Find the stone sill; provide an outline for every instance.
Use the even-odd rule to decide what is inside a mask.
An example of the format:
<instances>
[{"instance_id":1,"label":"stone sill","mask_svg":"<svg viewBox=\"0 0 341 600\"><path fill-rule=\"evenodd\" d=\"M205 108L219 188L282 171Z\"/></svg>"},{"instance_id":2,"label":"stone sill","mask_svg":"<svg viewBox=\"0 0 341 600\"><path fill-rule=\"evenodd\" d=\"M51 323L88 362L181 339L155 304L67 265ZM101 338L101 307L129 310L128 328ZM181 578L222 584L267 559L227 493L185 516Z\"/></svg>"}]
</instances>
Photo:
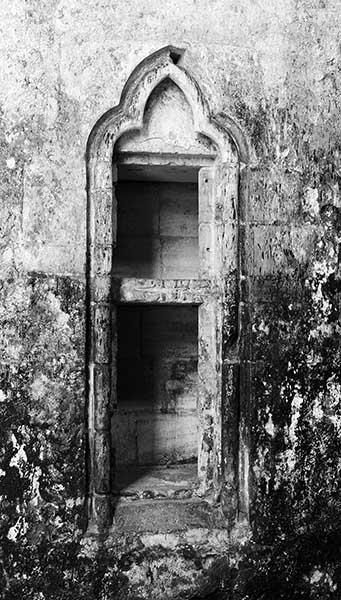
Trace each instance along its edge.
<instances>
[{"instance_id":1,"label":"stone sill","mask_svg":"<svg viewBox=\"0 0 341 600\"><path fill-rule=\"evenodd\" d=\"M124 499L120 499L115 506L113 523L109 535L120 535L148 533L167 533L192 529L200 529L209 530L213 529L228 530L228 523L219 505L212 506L203 499L177 499L139 500L134 502Z\"/></svg>"}]
</instances>

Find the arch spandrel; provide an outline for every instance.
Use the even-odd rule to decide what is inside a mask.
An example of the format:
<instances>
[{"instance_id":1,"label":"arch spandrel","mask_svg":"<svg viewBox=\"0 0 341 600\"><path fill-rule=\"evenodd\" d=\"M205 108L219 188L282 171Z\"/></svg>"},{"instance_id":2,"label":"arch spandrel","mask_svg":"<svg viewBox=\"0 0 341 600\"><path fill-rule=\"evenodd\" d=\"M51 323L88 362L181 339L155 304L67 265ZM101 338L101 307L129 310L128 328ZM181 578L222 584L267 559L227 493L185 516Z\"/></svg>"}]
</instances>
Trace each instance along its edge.
<instances>
[{"instance_id":1,"label":"arch spandrel","mask_svg":"<svg viewBox=\"0 0 341 600\"><path fill-rule=\"evenodd\" d=\"M231 118L226 117L227 130L210 116L209 109L197 83L193 79L182 67L173 63L172 57L173 47L166 47L140 63L128 80L122 92L119 105L108 111L102 116L94 127L89 137L87 151L89 161L100 159L106 161L112 160L112 143L125 133L131 130L142 128L146 104L154 89L166 79L170 79L183 93L193 113L194 130L204 135L215 143L223 153L222 161L234 163L239 160L244 163L248 163L248 153L246 140L238 126Z\"/></svg>"},{"instance_id":2,"label":"arch spandrel","mask_svg":"<svg viewBox=\"0 0 341 600\"><path fill-rule=\"evenodd\" d=\"M132 130L120 137L115 146L115 154L123 152L134 152L170 154L192 154L205 155L215 158L217 150L212 142L195 131L193 113L192 109L182 91L172 80L166 78L155 87L146 104L142 129Z\"/></svg>"}]
</instances>

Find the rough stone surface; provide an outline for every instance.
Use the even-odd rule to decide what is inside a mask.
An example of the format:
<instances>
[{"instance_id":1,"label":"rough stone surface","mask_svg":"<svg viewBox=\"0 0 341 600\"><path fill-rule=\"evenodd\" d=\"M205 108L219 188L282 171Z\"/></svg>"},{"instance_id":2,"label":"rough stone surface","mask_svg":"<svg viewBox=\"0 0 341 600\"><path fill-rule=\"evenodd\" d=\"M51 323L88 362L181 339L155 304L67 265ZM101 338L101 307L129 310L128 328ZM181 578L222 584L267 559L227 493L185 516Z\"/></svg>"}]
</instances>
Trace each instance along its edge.
<instances>
[{"instance_id":1,"label":"rough stone surface","mask_svg":"<svg viewBox=\"0 0 341 600\"><path fill-rule=\"evenodd\" d=\"M340 269L339 265L341 106L340 4L338 0L256 0L194 0L102 2L15 0L1 3L0 178L1 201L0 410L1 592L4 598L133 600L219 597L232 600L339 599L341 594L340 551L341 520L340 515ZM226 363L223 386L239 379L241 388L250 387L248 410L249 443L251 534L235 528L228 541L206 539L193 530L183 540L171 535L127 537L113 546L112 539L97 550L89 539L82 540L86 470L84 439L84 358L86 214L85 146L92 126L105 111L117 104L126 79L142 59L167 44L187 49L182 62L200 84L214 115L223 125L228 115L238 121L250 144L251 163L245 221L244 283L249 293L250 358L236 371ZM231 444L231 422L224 421L223 430ZM95 510L102 511L100 495Z\"/></svg>"}]
</instances>

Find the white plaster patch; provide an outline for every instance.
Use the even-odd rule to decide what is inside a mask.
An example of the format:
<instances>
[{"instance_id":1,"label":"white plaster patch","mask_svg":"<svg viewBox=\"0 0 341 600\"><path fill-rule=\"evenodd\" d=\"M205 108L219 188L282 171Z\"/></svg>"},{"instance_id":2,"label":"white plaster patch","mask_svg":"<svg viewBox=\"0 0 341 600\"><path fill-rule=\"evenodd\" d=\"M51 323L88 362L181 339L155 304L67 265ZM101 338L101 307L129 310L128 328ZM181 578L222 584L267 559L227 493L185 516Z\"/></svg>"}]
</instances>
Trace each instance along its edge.
<instances>
[{"instance_id":1,"label":"white plaster patch","mask_svg":"<svg viewBox=\"0 0 341 600\"><path fill-rule=\"evenodd\" d=\"M330 395L331 403L333 407L337 407L339 405L341 397L341 385L339 382L335 381L335 375L334 375L328 379L327 384L327 388Z\"/></svg>"},{"instance_id":2,"label":"white plaster patch","mask_svg":"<svg viewBox=\"0 0 341 600\"><path fill-rule=\"evenodd\" d=\"M326 259L318 261L315 261L312 268L313 277L318 279L319 275L322 281L326 281L331 273L333 273L335 266L333 263L331 265ZM317 245L321 248L323 247L323 242L321 242ZM338 241L336 238L334 242Z\"/></svg>"},{"instance_id":3,"label":"white plaster patch","mask_svg":"<svg viewBox=\"0 0 341 600\"><path fill-rule=\"evenodd\" d=\"M18 519L14 526L11 527L8 532L7 537L9 540L15 542L19 534L20 528L20 519Z\"/></svg>"},{"instance_id":4,"label":"white plaster patch","mask_svg":"<svg viewBox=\"0 0 341 600\"><path fill-rule=\"evenodd\" d=\"M315 570L312 574L310 578L310 583L313 584L318 583L321 579L323 577L323 573L320 570L316 569Z\"/></svg>"},{"instance_id":5,"label":"white plaster patch","mask_svg":"<svg viewBox=\"0 0 341 600\"><path fill-rule=\"evenodd\" d=\"M149 547L162 546L166 546L169 548L175 549L179 542L178 535L175 533L171 534L148 534L141 536L141 540L145 547Z\"/></svg>"},{"instance_id":6,"label":"white plaster patch","mask_svg":"<svg viewBox=\"0 0 341 600\"><path fill-rule=\"evenodd\" d=\"M329 418L331 422L332 422L334 426L338 431L340 434L341 430L341 416L339 415L329 415Z\"/></svg>"},{"instance_id":7,"label":"white plaster patch","mask_svg":"<svg viewBox=\"0 0 341 600\"><path fill-rule=\"evenodd\" d=\"M7 167L12 170L14 169L16 165L16 161L15 161L14 157L11 157L7 159L6 162Z\"/></svg>"},{"instance_id":8,"label":"white plaster patch","mask_svg":"<svg viewBox=\"0 0 341 600\"><path fill-rule=\"evenodd\" d=\"M315 188L308 187L305 191L303 198L303 207L305 211L315 217L318 216L319 212L318 191L316 188Z\"/></svg>"},{"instance_id":9,"label":"white plaster patch","mask_svg":"<svg viewBox=\"0 0 341 600\"><path fill-rule=\"evenodd\" d=\"M268 325L266 325L263 319L259 325L259 330L266 334L267 335L269 335L269 329Z\"/></svg>"},{"instance_id":10,"label":"white plaster patch","mask_svg":"<svg viewBox=\"0 0 341 600\"><path fill-rule=\"evenodd\" d=\"M27 457L26 453L24 449L24 445L20 445L22 446L19 446L16 453L11 459L9 466L14 467L16 467L19 471L22 476L24 473L22 468L23 464L27 464Z\"/></svg>"},{"instance_id":11,"label":"white plaster patch","mask_svg":"<svg viewBox=\"0 0 341 600\"><path fill-rule=\"evenodd\" d=\"M255 333L257 330L266 334L267 336L269 333L269 329L268 324L267 326L263 320L258 324L258 326L255 324L254 323L252 328Z\"/></svg>"},{"instance_id":12,"label":"white plaster patch","mask_svg":"<svg viewBox=\"0 0 341 600\"><path fill-rule=\"evenodd\" d=\"M314 275L320 280L316 289L314 290L312 295L313 303L320 315L319 323L309 332L309 339L315 339L321 336L331 336L334 332L335 325L327 322L327 318L330 314L332 306L329 300L324 296L322 288L323 282L325 282L334 269L330 264L328 265L327 261L321 261L314 264Z\"/></svg>"},{"instance_id":13,"label":"white plaster patch","mask_svg":"<svg viewBox=\"0 0 341 600\"><path fill-rule=\"evenodd\" d=\"M335 257L336 251L335 253L335 249L332 245L329 249L328 254L329 258L333 259Z\"/></svg>"},{"instance_id":14,"label":"white plaster patch","mask_svg":"<svg viewBox=\"0 0 341 600\"><path fill-rule=\"evenodd\" d=\"M43 374L39 374L33 381L31 385L31 391L33 399L38 400L43 398L46 393L49 382L49 379Z\"/></svg>"},{"instance_id":15,"label":"white plaster patch","mask_svg":"<svg viewBox=\"0 0 341 600\"><path fill-rule=\"evenodd\" d=\"M40 467L36 467L33 472L31 476L31 499L30 503L33 507L38 505L41 498L39 486L39 480L42 473L42 471Z\"/></svg>"},{"instance_id":16,"label":"white plaster patch","mask_svg":"<svg viewBox=\"0 0 341 600\"><path fill-rule=\"evenodd\" d=\"M295 395L293 399L291 407L292 409L292 415L291 422L289 428L289 438L293 446L297 439L296 430L300 414L300 409L303 403L303 397L296 391Z\"/></svg>"},{"instance_id":17,"label":"white plaster patch","mask_svg":"<svg viewBox=\"0 0 341 600\"><path fill-rule=\"evenodd\" d=\"M12 248L6 248L2 254L2 262L5 263L9 263L12 261L13 257L13 252Z\"/></svg>"},{"instance_id":18,"label":"white plaster patch","mask_svg":"<svg viewBox=\"0 0 341 600\"><path fill-rule=\"evenodd\" d=\"M14 525L10 528L8 532L7 537L9 540L15 542L20 534L24 535L27 531L28 527L23 517L21 516L20 516Z\"/></svg>"},{"instance_id":19,"label":"white plaster patch","mask_svg":"<svg viewBox=\"0 0 341 600\"><path fill-rule=\"evenodd\" d=\"M325 573L320 570L321 569L316 568L312 573L309 578L310 585L319 584L323 579L323 583L326 583L329 587L331 591L336 591L338 585L334 583L329 573Z\"/></svg>"},{"instance_id":20,"label":"white plaster patch","mask_svg":"<svg viewBox=\"0 0 341 600\"><path fill-rule=\"evenodd\" d=\"M322 323L309 332L309 340L312 339L316 339L320 337L320 336L324 337L328 337L332 335L334 331L334 328L332 324L324 323Z\"/></svg>"},{"instance_id":21,"label":"white plaster patch","mask_svg":"<svg viewBox=\"0 0 341 600\"><path fill-rule=\"evenodd\" d=\"M331 409L335 409L333 410L337 412L340 404L341 394L341 385L335 379L335 374L327 380L328 397L329 405ZM341 432L341 414L329 414L328 416L330 420L338 431Z\"/></svg>"},{"instance_id":22,"label":"white plaster patch","mask_svg":"<svg viewBox=\"0 0 341 600\"><path fill-rule=\"evenodd\" d=\"M244 444L244 474L243 481L244 495L245 501L247 508L249 505L249 471L250 467L249 462L249 450Z\"/></svg>"},{"instance_id":23,"label":"white plaster patch","mask_svg":"<svg viewBox=\"0 0 341 600\"><path fill-rule=\"evenodd\" d=\"M73 508L76 506L81 506L84 502L84 498L80 497L75 498L77 499L69 498L66 501L66 506L71 509L72 508Z\"/></svg>"},{"instance_id":24,"label":"white plaster patch","mask_svg":"<svg viewBox=\"0 0 341 600\"><path fill-rule=\"evenodd\" d=\"M291 406L291 419L290 426L285 428L285 438L287 442L290 446L282 454L283 461L286 463L288 471L291 472L295 469L296 459L295 447L297 439L296 430L300 414L300 410L303 403L303 398L300 394L297 387Z\"/></svg>"},{"instance_id":25,"label":"white plaster patch","mask_svg":"<svg viewBox=\"0 0 341 600\"><path fill-rule=\"evenodd\" d=\"M11 436L11 442L14 448L18 449L19 447L19 445L16 437L14 433L12 431Z\"/></svg>"},{"instance_id":26,"label":"white plaster patch","mask_svg":"<svg viewBox=\"0 0 341 600\"><path fill-rule=\"evenodd\" d=\"M296 457L295 453L293 449L288 449L285 454L285 457L289 472L293 471L295 467L296 461Z\"/></svg>"},{"instance_id":27,"label":"white plaster patch","mask_svg":"<svg viewBox=\"0 0 341 600\"><path fill-rule=\"evenodd\" d=\"M270 437L274 437L275 433L275 427L273 422L271 413L270 412L267 423L265 424L265 428L266 432Z\"/></svg>"},{"instance_id":28,"label":"white plaster patch","mask_svg":"<svg viewBox=\"0 0 341 600\"><path fill-rule=\"evenodd\" d=\"M63 524L63 522L60 516L57 516L54 520L54 525L58 528L62 526Z\"/></svg>"},{"instance_id":29,"label":"white plaster patch","mask_svg":"<svg viewBox=\"0 0 341 600\"><path fill-rule=\"evenodd\" d=\"M321 406L319 398L316 398L313 403L312 409L313 417L318 421L322 419L324 415L324 413Z\"/></svg>"},{"instance_id":30,"label":"white plaster patch","mask_svg":"<svg viewBox=\"0 0 341 600\"><path fill-rule=\"evenodd\" d=\"M47 299L49 303L49 306L54 313L58 326L59 327L64 328L64 327L68 328L68 324L69 316L61 310L61 305L60 301L52 292L48 292Z\"/></svg>"}]
</instances>

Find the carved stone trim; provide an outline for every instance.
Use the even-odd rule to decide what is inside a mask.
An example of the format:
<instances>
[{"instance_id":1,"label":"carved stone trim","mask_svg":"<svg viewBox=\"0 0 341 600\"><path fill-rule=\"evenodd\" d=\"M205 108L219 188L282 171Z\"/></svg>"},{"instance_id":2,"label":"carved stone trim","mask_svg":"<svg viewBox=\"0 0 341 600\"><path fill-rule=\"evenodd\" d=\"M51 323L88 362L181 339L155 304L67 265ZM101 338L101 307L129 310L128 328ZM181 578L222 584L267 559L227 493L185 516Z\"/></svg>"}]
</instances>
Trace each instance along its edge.
<instances>
[{"instance_id":1,"label":"carved stone trim","mask_svg":"<svg viewBox=\"0 0 341 600\"><path fill-rule=\"evenodd\" d=\"M211 166L217 156L212 155L196 154L183 154L179 153L175 154L165 153L157 153L131 152L128 151L124 152L118 152L114 158L121 164L145 165L174 166L190 166L196 168L200 168L204 166Z\"/></svg>"},{"instance_id":2,"label":"carved stone trim","mask_svg":"<svg viewBox=\"0 0 341 600\"><path fill-rule=\"evenodd\" d=\"M113 403L112 392L116 375L114 361L116 343L115 302L158 302L199 304L199 320L201 324L199 365L201 420L199 459L199 470L204 489L218 485L222 470L221 420L222 404L221 378L224 281L228 279L234 287L231 292L237 307L242 287L238 278L244 267L241 257L241 238L237 236L238 221L243 222L246 193L246 169L242 173L242 206L234 207L237 202L239 181L238 162L243 166L249 161L246 141L238 126L228 117L224 117L225 126L213 118L199 87L188 72L174 61L174 48L166 47L153 54L136 68L126 83L118 106L108 111L95 125L89 137L87 148L88 227L87 250L88 328L87 370L88 374L87 419L89 457L89 531L100 532L109 525L111 518L111 483L112 463L110 441L110 417ZM116 212L114 191L115 173L112 162L114 145L120 136L129 131L142 128L145 105L155 86L168 77L181 89L192 109L195 131L210 138L220 151L214 166L201 169L199 185L199 247L201 268L199 280L177 283L173 280L159 281L122 280L117 288L111 281L113 252L116 238ZM235 344L228 356L237 365L239 344ZM238 394L233 386L228 386L226 394ZM248 500L244 489L243 507ZM239 320L239 333L245 324ZM244 469L243 482L248 479ZM235 313L231 310L231 318L236 319ZM224 325L233 329L232 323ZM241 448L247 446L242 440ZM232 139L238 155L233 148Z\"/></svg>"},{"instance_id":3,"label":"carved stone trim","mask_svg":"<svg viewBox=\"0 0 341 600\"><path fill-rule=\"evenodd\" d=\"M120 303L145 303L188 304L200 304L207 298L218 294L218 290L214 281L206 280L188 280L176 279L168 280L123 278L114 280L113 289L113 301Z\"/></svg>"}]
</instances>

